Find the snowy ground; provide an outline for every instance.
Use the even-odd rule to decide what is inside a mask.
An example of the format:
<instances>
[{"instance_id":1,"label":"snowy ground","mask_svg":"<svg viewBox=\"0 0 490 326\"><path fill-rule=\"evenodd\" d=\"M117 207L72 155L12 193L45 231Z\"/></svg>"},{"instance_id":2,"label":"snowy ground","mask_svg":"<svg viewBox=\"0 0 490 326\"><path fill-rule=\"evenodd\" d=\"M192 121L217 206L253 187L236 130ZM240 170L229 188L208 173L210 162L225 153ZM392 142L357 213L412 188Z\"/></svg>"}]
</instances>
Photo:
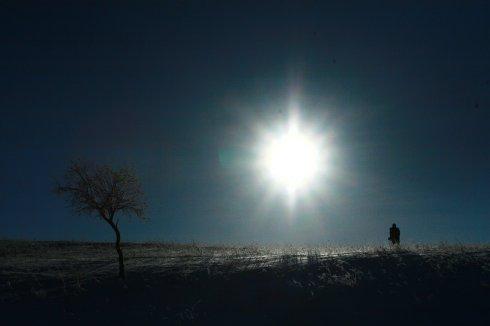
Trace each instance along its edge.
<instances>
[{"instance_id":1,"label":"snowy ground","mask_svg":"<svg viewBox=\"0 0 490 326\"><path fill-rule=\"evenodd\" d=\"M166 244L126 244L124 248L128 278L125 285L117 280L117 263L115 251L111 244L91 243L0 241L0 313L10 321L30 323L36 320L44 320L51 323L113 323L132 324L137 322L178 324L183 323L256 323L260 324L281 323L344 323L383 324L386 318L398 318L399 322L409 324L467 323L484 324L490 321L490 246L474 246L466 245L412 246L399 248L369 247L261 247L257 246L237 247L220 247Z\"/></svg>"}]
</instances>

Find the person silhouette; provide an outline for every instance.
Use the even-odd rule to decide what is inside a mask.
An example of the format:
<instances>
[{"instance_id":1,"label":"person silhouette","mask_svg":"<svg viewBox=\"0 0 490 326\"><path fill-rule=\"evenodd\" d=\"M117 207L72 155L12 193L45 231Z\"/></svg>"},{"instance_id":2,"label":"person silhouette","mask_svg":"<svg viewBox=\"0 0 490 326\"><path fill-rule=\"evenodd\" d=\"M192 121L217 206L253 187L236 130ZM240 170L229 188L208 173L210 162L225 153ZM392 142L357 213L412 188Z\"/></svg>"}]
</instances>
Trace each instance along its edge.
<instances>
[{"instance_id":1,"label":"person silhouette","mask_svg":"<svg viewBox=\"0 0 490 326\"><path fill-rule=\"evenodd\" d=\"M389 236L388 240L390 240L391 241L393 245L401 243L400 242L400 230L396 225L394 222L389 230Z\"/></svg>"}]
</instances>

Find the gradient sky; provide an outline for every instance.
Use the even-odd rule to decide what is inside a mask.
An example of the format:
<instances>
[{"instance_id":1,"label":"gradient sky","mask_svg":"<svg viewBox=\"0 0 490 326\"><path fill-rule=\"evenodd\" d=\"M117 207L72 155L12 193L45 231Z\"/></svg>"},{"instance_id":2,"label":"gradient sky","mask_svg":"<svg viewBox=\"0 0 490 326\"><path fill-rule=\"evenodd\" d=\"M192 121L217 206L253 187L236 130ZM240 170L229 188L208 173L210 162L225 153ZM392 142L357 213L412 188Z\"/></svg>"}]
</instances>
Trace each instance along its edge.
<instances>
[{"instance_id":1,"label":"gradient sky","mask_svg":"<svg viewBox=\"0 0 490 326\"><path fill-rule=\"evenodd\" d=\"M1 69L0 118L0 237L32 239L113 240L111 228L95 218L74 215L62 199L51 194L52 178L61 175L71 159L80 158L114 164L134 164L149 198L148 223L126 220L122 225L123 240L222 243L331 243L354 244L386 242L388 227L395 221L401 228L403 242L490 242L490 2L486 1L411 1L362 2L328 1L269 2L260 5L227 1L161 1L84 3L37 1L0 1ZM329 190L307 203L300 202L292 213L279 195L272 199L247 166L257 127L283 122L292 98L298 103L303 118L318 123L333 136L337 154L336 175L323 187Z\"/></svg>"}]
</instances>

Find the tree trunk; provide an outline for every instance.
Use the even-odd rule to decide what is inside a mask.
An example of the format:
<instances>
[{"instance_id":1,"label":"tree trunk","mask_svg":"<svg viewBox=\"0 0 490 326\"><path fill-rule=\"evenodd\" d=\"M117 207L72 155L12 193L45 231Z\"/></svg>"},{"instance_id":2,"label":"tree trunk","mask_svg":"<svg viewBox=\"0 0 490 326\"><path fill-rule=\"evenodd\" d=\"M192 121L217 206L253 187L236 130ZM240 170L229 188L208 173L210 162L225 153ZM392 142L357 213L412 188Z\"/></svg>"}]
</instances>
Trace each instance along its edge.
<instances>
[{"instance_id":1,"label":"tree trunk","mask_svg":"<svg viewBox=\"0 0 490 326\"><path fill-rule=\"evenodd\" d=\"M125 278L125 276L124 259L122 250L120 246L120 233L118 229L116 227L116 245L115 243L116 250L118 254L119 264L119 276L123 281Z\"/></svg>"},{"instance_id":2,"label":"tree trunk","mask_svg":"<svg viewBox=\"0 0 490 326\"><path fill-rule=\"evenodd\" d=\"M108 224L110 224L114 231L116 235L116 237L115 248L118 254L119 264L119 277L123 280L125 279L125 275L124 260L123 253L120 244L121 239L120 234L120 232L117 225L111 222Z\"/></svg>"}]
</instances>

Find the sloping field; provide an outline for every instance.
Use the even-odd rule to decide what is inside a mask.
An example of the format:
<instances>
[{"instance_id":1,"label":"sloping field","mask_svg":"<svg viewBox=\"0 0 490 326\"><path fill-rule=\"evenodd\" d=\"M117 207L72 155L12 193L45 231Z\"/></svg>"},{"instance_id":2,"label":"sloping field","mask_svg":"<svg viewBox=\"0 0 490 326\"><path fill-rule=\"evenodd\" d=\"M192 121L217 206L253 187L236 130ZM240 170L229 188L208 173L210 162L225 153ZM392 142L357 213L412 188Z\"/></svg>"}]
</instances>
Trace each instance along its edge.
<instances>
[{"instance_id":1,"label":"sloping field","mask_svg":"<svg viewBox=\"0 0 490 326\"><path fill-rule=\"evenodd\" d=\"M0 241L0 312L8 322L91 323L102 324L113 323L180 324L184 323L287 324L309 323L314 324L380 324L395 323L402 324L487 324L490 320L490 246L414 246L398 248L312 247L221 247L151 243L145 244L126 244L124 248L128 276L125 285L118 280L116 254L111 244L98 243Z\"/></svg>"}]
</instances>

